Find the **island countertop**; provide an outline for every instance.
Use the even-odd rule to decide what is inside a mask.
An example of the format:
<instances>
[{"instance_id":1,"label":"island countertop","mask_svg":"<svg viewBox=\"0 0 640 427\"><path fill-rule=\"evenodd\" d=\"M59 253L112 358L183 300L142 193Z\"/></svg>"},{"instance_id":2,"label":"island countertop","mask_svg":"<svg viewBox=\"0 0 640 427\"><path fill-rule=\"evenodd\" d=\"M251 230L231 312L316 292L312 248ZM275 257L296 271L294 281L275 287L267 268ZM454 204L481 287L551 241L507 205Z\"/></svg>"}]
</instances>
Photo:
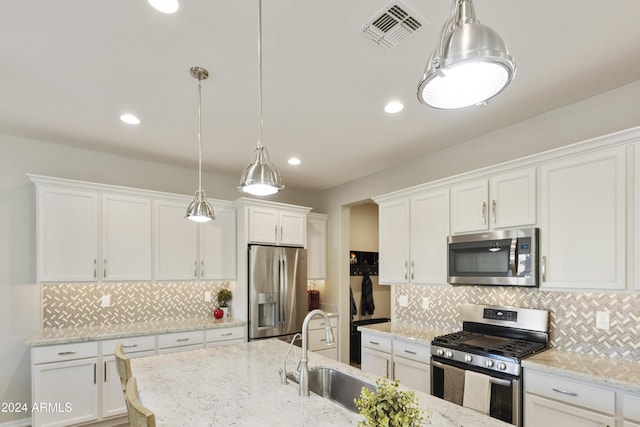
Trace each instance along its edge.
<instances>
[{"instance_id":1,"label":"island countertop","mask_svg":"<svg viewBox=\"0 0 640 427\"><path fill-rule=\"evenodd\" d=\"M131 359L133 377L137 378L141 401L155 413L157 426L204 426L223 425L246 426L332 426L355 425L362 417L312 393L309 397L298 397L298 385L290 381L288 385L281 384L278 372L282 365L289 344L276 339L268 339L198 350ZM465 408L420 392L416 392L420 406L430 417L424 425L445 426L505 427L509 425L473 410ZM332 367L370 382L375 383L375 377L348 365L309 352L309 367ZM293 370L301 350L294 346L288 360L288 372Z\"/></svg>"}]
</instances>

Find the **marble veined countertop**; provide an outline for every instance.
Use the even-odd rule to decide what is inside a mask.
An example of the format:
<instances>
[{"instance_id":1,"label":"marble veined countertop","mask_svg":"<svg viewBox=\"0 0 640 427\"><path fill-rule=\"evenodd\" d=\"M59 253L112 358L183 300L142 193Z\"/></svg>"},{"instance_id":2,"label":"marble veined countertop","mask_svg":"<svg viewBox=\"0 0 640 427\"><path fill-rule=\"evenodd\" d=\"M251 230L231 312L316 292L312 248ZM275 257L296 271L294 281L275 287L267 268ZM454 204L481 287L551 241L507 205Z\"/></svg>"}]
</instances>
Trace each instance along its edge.
<instances>
[{"instance_id":1,"label":"marble veined countertop","mask_svg":"<svg viewBox=\"0 0 640 427\"><path fill-rule=\"evenodd\" d=\"M131 359L133 377L137 378L141 399L145 405L154 412L158 427L196 426L200 427L221 425L230 426L334 426L355 425L363 417L312 393L307 397L298 396L299 386L290 380L288 385L281 384L278 372L282 365L289 344L276 339L268 339L184 352ZM479 427L506 427L508 424L471 409L465 408L420 392L416 392L420 407L432 415L424 425L451 427L470 426ZM309 351L309 367L331 367L374 383L375 377L360 370ZM301 350L294 347L288 359L288 371L293 371Z\"/></svg>"},{"instance_id":2,"label":"marble veined countertop","mask_svg":"<svg viewBox=\"0 0 640 427\"><path fill-rule=\"evenodd\" d=\"M434 337L445 334L453 331L432 330L421 328L410 325L394 322L384 322L386 323L381 323L359 326L358 331L372 332L387 335L393 338L409 340L423 344L430 345Z\"/></svg>"},{"instance_id":3,"label":"marble veined countertop","mask_svg":"<svg viewBox=\"0 0 640 427\"><path fill-rule=\"evenodd\" d=\"M605 357L601 357L569 352L557 349L550 349L522 360L522 365L525 369L529 368L553 374L562 375L576 379L601 385L608 386L631 392L640 393L640 363Z\"/></svg>"},{"instance_id":4,"label":"marble veined countertop","mask_svg":"<svg viewBox=\"0 0 640 427\"><path fill-rule=\"evenodd\" d=\"M216 319L212 317L204 317L202 318L178 319L133 323L71 328L50 329L42 330L28 338L27 344L33 347L38 346L64 344L138 336L211 329L246 325L246 321L236 320L229 318Z\"/></svg>"}]
</instances>

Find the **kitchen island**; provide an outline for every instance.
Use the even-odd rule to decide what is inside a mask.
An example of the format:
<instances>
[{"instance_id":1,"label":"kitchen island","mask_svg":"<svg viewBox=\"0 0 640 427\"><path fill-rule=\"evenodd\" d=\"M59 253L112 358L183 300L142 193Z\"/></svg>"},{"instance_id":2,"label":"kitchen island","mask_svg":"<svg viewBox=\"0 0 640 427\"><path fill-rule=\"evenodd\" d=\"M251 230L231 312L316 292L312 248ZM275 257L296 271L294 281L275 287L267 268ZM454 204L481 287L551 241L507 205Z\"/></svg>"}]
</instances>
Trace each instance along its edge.
<instances>
[{"instance_id":1,"label":"kitchen island","mask_svg":"<svg viewBox=\"0 0 640 427\"><path fill-rule=\"evenodd\" d=\"M137 378L141 401L155 413L157 426L206 426L223 425L246 426L332 426L355 425L362 417L312 393L309 397L299 397L297 384L291 381L286 385L281 384L278 372L282 365L289 344L276 339L269 339L185 352L132 359L132 374ZM416 391L420 406L425 412L425 425L445 426L503 427L509 425L483 414ZM309 357L309 367L331 367L374 383L375 377L352 367L310 352ZM294 369L300 350L296 346L288 358L288 372Z\"/></svg>"}]
</instances>

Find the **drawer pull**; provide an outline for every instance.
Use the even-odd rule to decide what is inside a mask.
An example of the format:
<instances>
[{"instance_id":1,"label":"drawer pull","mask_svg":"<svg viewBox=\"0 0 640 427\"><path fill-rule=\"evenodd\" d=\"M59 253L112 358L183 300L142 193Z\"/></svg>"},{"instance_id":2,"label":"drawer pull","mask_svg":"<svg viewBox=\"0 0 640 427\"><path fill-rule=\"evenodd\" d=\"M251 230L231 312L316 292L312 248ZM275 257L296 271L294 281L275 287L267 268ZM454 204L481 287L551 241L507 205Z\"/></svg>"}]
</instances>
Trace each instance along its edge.
<instances>
[{"instance_id":1,"label":"drawer pull","mask_svg":"<svg viewBox=\"0 0 640 427\"><path fill-rule=\"evenodd\" d=\"M180 338L175 341L179 342L184 342L189 341L189 338Z\"/></svg>"},{"instance_id":2,"label":"drawer pull","mask_svg":"<svg viewBox=\"0 0 640 427\"><path fill-rule=\"evenodd\" d=\"M578 397L578 394L574 392L564 390L560 389L552 388L552 390L558 393L559 393L575 397Z\"/></svg>"},{"instance_id":3,"label":"drawer pull","mask_svg":"<svg viewBox=\"0 0 640 427\"><path fill-rule=\"evenodd\" d=\"M231 332L227 332L229 333L222 333L221 336L230 336L234 334Z\"/></svg>"},{"instance_id":4,"label":"drawer pull","mask_svg":"<svg viewBox=\"0 0 640 427\"><path fill-rule=\"evenodd\" d=\"M128 345L123 345L123 348L135 348L139 345L137 344L132 344Z\"/></svg>"},{"instance_id":5,"label":"drawer pull","mask_svg":"<svg viewBox=\"0 0 640 427\"><path fill-rule=\"evenodd\" d=\"M380 345L380 344L379 342L371 341L370 339L369 343L375 345Z\"/></svg>"},{"instance_id":6,"label":"drawer pull","mask_svg":"<svg viewBox=\"0 0 640 427\"><path fill-rule=\"evenodd\" d=\"M60 356L66 356L76 354L76 352L74 351L67 351L63 352L58 352L57 354Z\"/></svg>"},{"instance_id":7,"label":"drawer pull","mask_svg":"<svg viewBox=\"0 0 640 427\"><path fill-rule=\"evenodd\" d=\"M407 350L405 348L404 352L409 354L416 355L417 353L413 351Z\"/></svg>"}]
</instances>

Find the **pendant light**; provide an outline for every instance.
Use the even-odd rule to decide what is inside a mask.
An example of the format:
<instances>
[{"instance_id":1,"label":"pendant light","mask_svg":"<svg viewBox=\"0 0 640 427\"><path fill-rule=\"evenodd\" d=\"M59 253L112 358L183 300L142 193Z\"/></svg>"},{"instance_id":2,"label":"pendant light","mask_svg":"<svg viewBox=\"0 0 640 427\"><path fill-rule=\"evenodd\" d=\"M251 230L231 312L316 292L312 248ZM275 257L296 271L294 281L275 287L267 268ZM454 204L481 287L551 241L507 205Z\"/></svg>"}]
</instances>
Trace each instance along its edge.
<instances>
[{"instance_id":1,"label":"pendant light","mask_svg":"<svg viewBox=\"0 0 640 427\"><path fill-rule=\"evenodd\" d=\"M259 119L258 142L257 146L254 151L251 163L245 169L242 175L238 189L242 192L257 196L265 196L274 194L284 189L279 172L275 165L270 160L266 147L264 147L262 139L263 123L262 88L262 0L259 0L258 56L259 76Z\"/></svg>"},{"instance_id":2,"label":"pendant light","mask_svg":"<svg viewBox=\"0 0 640 427\"><path fill-rule=\"evenodd\" d=\"M439 42L428 62L422 79L418 87L418 99L423 103L435 108L444 109L453 109L482 104L502 92L515 76L515 62L502 39L495 31L479 22L476 17L472 0L453 0L452 15L443 27Z\"/></svg>"},{"instance_id":3,"label":"pendant light","mask_svg":"<svg viewBox=\"0 0 640 427\"><path fill-rule=\"evenodd\" d=\"M198 190L196 191L194 199L187 208L186 218L195 222L207 222L216 218L212 207L208 204L204 190L202 190L202 155L201 132L201 81L207 79L209 75L207 70L201 67L194 66L190 70L190 75L198 80L198 151L199 155L198 174Z\"/></svg>"}]
</instances>

